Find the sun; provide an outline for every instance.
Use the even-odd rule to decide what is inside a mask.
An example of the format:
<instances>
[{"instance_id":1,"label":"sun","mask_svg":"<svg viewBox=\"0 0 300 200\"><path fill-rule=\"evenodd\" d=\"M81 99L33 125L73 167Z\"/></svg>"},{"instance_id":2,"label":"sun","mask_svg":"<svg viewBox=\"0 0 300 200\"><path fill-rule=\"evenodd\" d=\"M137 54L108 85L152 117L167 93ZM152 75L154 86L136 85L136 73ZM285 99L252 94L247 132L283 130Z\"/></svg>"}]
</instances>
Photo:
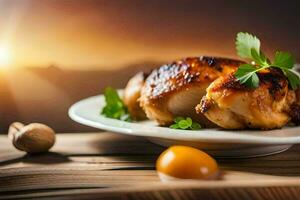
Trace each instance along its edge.
<instances>
[{"instance_id":1,"label":"sun","mask_svg":"<svg viewBox=\"0 0 300 200\"><path fill-rule=\"evenodd\" d=\"M9 58L11 58L10 53L8 48L4 46L0 46L0 68L5 68L9 66L10 64L11 59Z\"/></svg>"}]
</instances>

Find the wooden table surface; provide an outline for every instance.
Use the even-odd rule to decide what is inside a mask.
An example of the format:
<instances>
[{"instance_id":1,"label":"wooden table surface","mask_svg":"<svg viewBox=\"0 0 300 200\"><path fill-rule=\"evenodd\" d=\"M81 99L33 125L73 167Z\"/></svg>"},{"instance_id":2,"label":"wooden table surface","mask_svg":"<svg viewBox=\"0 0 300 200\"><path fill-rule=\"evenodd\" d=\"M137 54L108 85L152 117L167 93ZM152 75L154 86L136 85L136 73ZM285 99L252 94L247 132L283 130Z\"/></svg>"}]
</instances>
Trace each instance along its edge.
<instances>
[{"instance_id":1,"label":"wooden table surface","mask_svg":"<svg viewBox=\"0 0 300 200\"><path fill-rule=\"evenodd\" d=\"M242 159L217 159L223 174L221 180L211 181L180 181L164 183L159 180L155 170L155 162L158 156L164 149L147 141L143 138L128 136L105 132L99 133L63 134L57 134L57 141L50 153L30 156L14 149L6 136L0 136L0 199L122 199L231 199L294 199L300 199L300 145L295 145L289 150L283 153L265 157Z\"/></svg>"}]
</instances>

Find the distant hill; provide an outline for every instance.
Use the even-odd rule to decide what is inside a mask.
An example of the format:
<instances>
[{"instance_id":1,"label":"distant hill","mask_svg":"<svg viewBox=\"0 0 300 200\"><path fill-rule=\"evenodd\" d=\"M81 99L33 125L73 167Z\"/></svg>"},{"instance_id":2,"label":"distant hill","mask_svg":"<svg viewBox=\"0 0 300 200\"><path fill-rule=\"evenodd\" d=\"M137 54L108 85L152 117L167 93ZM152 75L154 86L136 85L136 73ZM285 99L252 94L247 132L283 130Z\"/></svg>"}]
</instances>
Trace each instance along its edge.
<instances>
[{"instance_id":1,"label":"distant hill","mask_svg":"<svg viewBox=\"0 0 300 200\"><path fill-rule=\"evenodd\" d=\"M38 67L31 67L9 70L0 74L0 132L6 132L9 124L15 121L20 121L25 123L36 122L43 122L53 127L57 132L95 131L93 129L82 126L70 120L67 114L69 107L78 100L91 96L101 94L105 87L110 86L117 88L124 88L129 78L139 71L148 71L163 64L158 62L145 61L147 62L135 63L116 70L109 70L109 67L100 67L107 70L70 70L62 69L58 66Z\"/></svg>"}]
</instances>

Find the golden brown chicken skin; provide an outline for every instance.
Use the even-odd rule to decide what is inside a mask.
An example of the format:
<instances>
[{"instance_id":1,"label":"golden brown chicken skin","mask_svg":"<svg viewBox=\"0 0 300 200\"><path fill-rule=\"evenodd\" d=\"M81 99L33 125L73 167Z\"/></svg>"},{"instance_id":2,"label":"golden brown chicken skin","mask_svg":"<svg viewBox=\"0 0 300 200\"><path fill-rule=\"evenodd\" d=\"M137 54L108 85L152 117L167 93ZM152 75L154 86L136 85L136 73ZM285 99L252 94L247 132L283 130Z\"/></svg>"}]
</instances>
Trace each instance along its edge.
<instances>
[{"instance_id":1,"label":"golden brown chicken skin","mask_svg":"<svg viewBox=\"0 0 300 200\"><path fill-rule=\"evenodd\" d=\"M146 119L146 115L144 111L140 106L140 104L139 99L141 94L141 90L144 84L147 74L142 72L139 72L129 80L125 88L124 93L123 99L124 103L127 107L131 117L135 120L142 120Z\"/></svg>"},{"instance_id":2,"label":"golden brown chicken skin","mask_svg":"<svg viewBox=\"0 0 300 200\"><path fill-rule=\"evenodd\" d=\"M260 83L258 88L252 89L240 84L233 74L218 78L208 87L206 96L202 99L200 104L196 108L197 112L204 115L215 124L226 129L240 129L249 128L268 129L281 128L289 122L291 118L291 109L296 100L295 92L289 88L288 81L281 71L276 69L271 68L270 70L258 73Z\"/></svg>"},{"instance_id":3,"label":"golden brown chicken skin","mask_svg":"<svg viewBox=\"0 0 300 200\"><path fill-rule=\"evenodd\" d=\"M141 92L140 103L141 106L144 110L148 118L156 120L161 125L168 125L172 123L175 117L180 116L186 117L187 116L207 127L213 127L216 125L208 120L201 114L197 114L194 108L206 93L206 89L210 83L219 77L230 73L236 70L243 62L237 60L214 57L208 57L204 56L202 57L196 57L188 58L171 63L154 70L152 72L147 78Z\"/></svg>"}]
</instances>

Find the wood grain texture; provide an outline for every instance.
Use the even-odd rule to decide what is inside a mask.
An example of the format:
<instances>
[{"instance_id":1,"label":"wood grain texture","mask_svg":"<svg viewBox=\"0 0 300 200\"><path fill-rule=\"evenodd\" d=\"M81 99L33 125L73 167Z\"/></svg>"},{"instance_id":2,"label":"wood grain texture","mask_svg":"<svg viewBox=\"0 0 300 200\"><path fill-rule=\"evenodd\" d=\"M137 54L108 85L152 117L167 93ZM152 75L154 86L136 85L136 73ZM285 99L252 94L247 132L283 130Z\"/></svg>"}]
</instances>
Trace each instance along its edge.
<instances>
[{"instance_id":1,"label":"wood grain texture","mask_svg":"<svg viewBox=\"0 0 300 200\"><path fill-rule=\"evenodd\" d=\"M164 183L159 180L154 167L157 156L165 149L147 141L143 138L127 136L104 132L102 133L62 134L58 134L56 144L49 154L27 155L14 149L5 135L0 137L0 199L122 199L229 199L297 199L300 194L300 145L296 145L286 152L265 157L242 159L217 159L222 171L222 179L214 181L177 181Z\"/></svg>"}]
</instances>

